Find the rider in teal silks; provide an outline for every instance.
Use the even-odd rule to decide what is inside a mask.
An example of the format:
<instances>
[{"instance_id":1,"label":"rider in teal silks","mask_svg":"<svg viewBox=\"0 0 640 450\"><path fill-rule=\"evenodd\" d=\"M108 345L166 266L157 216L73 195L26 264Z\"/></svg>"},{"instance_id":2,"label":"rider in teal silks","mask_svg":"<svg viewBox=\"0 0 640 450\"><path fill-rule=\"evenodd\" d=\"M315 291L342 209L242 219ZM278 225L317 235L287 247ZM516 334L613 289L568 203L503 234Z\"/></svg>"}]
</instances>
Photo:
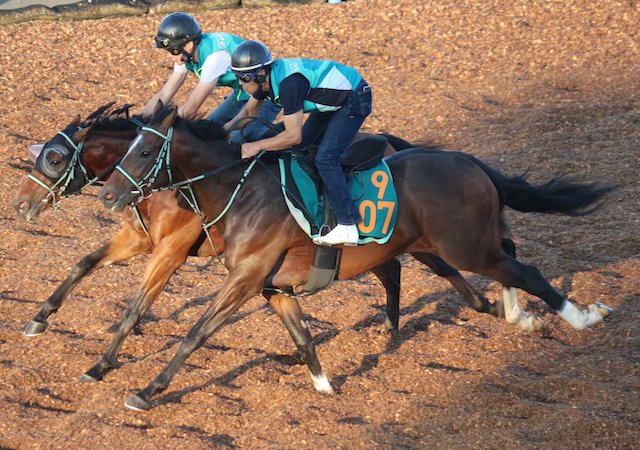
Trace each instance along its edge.
<instances>
[{"instance_id":1,"label":"rider in teal silks","mask_svg":"<svg viewBox=\"0 0 640 450\"><path fill-rule=\"evenodd\" d=\"M155 38L155 46L168 51L168 56L174 64L173 71L164 85L147 103L141 113L145 117L151 116L159 99L166 105L170 102L185 80L189 72L196 74L200 80L186 102L179 109L179 115L188 118L194 118L201 106L217 86L224 86L233 89L233 93L226 98L210 115L207 119L224 124L234 117L245 105L249 97L241 88L230 68L231 56L237 46L243 42L243 38L227 33L202 33L200 26L192 15L181 12L175 12L164 17L159 26ZM231 131L230 140L238 143L242 139L249 141L255 140L272 133L268 126L277 116L281 108L274 104L267 104L252 116L258 119L249 123L241 130ZM34 162L42 150L44 144L32 144L27 151Z\"/></svg>"},{"instance_id":2,"label":"rider in teal silks","mask_svg":"<svg viewBox=\"0 0 640 450\"><path fill-rule=\"evenodd\" d=\"M249 97L241 88L235 76L230 69L231 57L234 51L244 40L237 36L226 33L202 33L200 26L192 15L181 12L176 12L166 16L160 23L155 39L155 46L168 51L168 56L174 64L173 72L169 77L162 89L155 94L143 109L142 114L150 117L159 99L168 104L182 85L188 73L194 73L200 80L185 103L179 107L179 115L188 118L194 118L198 110L215 88L219 86L229 87L234 91L210 115L207 119L224 124L234 117L245 105ZM281 109L275 105L266 105L254 116L261 120L249 123L242 132L244 140L257 140L269 131L266 123L272 123ZM232 141L240 141L240 131L233 131L230 136Z\"/></svg>"},{"instance_id":3,"label":"rider in teal silks","mask_svg":"<svg viewBox=\"0 0 640 450\"><path fill-rule=\"evenodd\" d=\"M242 145L242 158L250 158L262 151L273 151L285 149L298 144L319 144L315 163L328 192L329 201L336 217L338 225L326 235L315 239L315 243L322 245L356 245L359 238L357 224L361 218L351 197L345 175L340 164L340 158L353 140L362 124L371 111L372 98L370 87L356 69L336 62L304 59L272 59L270 52L261 42L248 40L238 46L232 56L231 68L236 75L243 89L252 96L244 109L226 126L231 127L234 121L253 114L266 100L284 109L284 131L275 136ZM303 126L304 112L310 114Z\"/></svg>"}]
</instances>

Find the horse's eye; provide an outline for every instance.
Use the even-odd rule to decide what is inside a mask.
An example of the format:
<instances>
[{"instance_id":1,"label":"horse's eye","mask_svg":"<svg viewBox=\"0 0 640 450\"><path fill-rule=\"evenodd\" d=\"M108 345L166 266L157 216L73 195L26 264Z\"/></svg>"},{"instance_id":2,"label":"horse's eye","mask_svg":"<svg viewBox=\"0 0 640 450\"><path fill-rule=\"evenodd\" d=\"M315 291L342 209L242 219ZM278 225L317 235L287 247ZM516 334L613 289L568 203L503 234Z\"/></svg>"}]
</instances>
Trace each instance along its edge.
<instances>
[{"instance_id":1,"label":"horse's eye","mask_svg":"<svg viewBox=\"0 0 640 450\"><path fill-rule=\"evenodd\" d=\"M141 158L146 158L150 156L150 152L149 151L145 151L141 152Z\"/></svg>"}]
</instances>

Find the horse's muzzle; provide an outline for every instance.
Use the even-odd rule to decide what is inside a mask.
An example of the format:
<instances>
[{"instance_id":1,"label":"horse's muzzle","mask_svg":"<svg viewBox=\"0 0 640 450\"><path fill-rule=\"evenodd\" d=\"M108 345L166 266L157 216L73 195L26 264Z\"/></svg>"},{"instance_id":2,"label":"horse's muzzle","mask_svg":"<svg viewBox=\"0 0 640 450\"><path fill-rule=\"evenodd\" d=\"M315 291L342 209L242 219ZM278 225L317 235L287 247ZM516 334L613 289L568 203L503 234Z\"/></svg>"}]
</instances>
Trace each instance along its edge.
<instances>
[{"instance_id":1,"label":"horse's muzzle","mask_svg":"<svg viewBox=\"0 0 640 450\"><path fill-rule=\"evenodd\" d=\"M102 202L104 207L110 211L119 212L123 211L126 206L131 203L136 199L137 195L133 193L127 192L120 194L109 188L106 185L99 193L98 197Z\"/></svg>"}]
</instances>

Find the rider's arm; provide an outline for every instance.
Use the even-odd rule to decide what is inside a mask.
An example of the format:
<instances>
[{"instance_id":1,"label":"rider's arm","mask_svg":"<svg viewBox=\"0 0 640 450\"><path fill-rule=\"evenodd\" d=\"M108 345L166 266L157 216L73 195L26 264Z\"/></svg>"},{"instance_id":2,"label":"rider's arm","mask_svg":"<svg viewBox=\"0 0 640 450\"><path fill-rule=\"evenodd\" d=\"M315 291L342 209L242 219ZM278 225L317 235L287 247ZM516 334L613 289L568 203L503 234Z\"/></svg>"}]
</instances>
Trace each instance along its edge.
<instances>
[{"instance_id":1,"label":"rider's arm","mask_svg":"<svg viewBox=\"0 0 640 450\"><path fill-rule=\"evenodd\" d=\"M188 99L178 110L180 116L191 119L195 118L197 112L202 105L210 95L217 85L219 77L225 74L229 71L231 62L231 55L226 51L222 50L208 55L203 63L200 73L200 81L193 90Z\"/></svg>"},{"instance_id":2,"label":"rider's arm","mask_svg":"<svg viewBox=\"0 0 640 450\"><path fill-rule=\"evenodd\" d=\"M295 73L285 78L280 84L280 94L279 98L284 110L283 122L286 129L275 136L254 142L255 146L252 151L260 150L273 151L285 149L298 144L302 141L302 131L304 115L304 102L310 90L310 83L301 73Z\"/></svg>"},{"instance_id":3,"label":"rider's arm","mask_svg":"<svg viewBox=\"0 0 640 450\"><path fill-rule=\"evenodd\" d=\"M260 100L255 98L256 97L250 96L246 103L238 113L230 120L224 125L225 130L230 131L234 129L234 127L238 121L247 117L256 117L261 105L264 100Z\"/></svg>"},{"instance_id":4,"label":"rider's arm","mask_svg":"<svg viewBox=\"0 0 640 450\"><path fill-rule=\"evenodd\" d=\"M196 114L201 106L213 91L217 84L217 77L212 82L199 82L192 91L187 101L179 107L178 112L180 116L188 119L192 119L196 117Z\"/></svg>"},{"instance_id":5,"label":"rider's arm","mask_svg":"<svg viewBox=\"0 0 640 450\"><path fill-rule=\"evenodd\" d=\"M275 151L289 148L300 143L302 140L302 131L304 114L302 109L294 113L283 116L283 121L285 128L282 132L272 137L260 140L253 143L257 145L257 149L267 151Z\"/></svg>"},{"instance_id":6,"label":"rider's arm","mask_svg":"<svg viewBox=\"0 0 640 450\"><path fill-rule=\"evenodd\" d=\"M175 94L183 83L188 73L187 71L176 70L175 67L173 72L169 77L162 88L147 102L141 113L143 116L148 117L152 115L159 100L160 100L166 105L171 101Z\"/></svg>"}]
</instances>

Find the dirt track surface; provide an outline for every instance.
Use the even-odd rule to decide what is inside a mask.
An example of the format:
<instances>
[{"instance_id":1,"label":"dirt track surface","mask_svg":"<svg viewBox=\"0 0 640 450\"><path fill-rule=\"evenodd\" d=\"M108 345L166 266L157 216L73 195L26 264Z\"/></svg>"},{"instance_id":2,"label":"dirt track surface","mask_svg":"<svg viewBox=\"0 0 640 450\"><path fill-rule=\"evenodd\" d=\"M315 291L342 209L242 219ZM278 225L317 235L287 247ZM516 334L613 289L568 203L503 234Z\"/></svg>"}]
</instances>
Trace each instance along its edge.
<instances>
[{"instance_id":1,"label":"dirt track surface","mask_svg":"<svg viewBox=\"0 0 640 450\"><path fill-rule=\"evenodd\" d=\"M142 333L128 338L119 357L122 365L99 383L80 383L79 376L96 362L108 346L116 324L142 276L147 256L101 270L80 283L40 337L24 338L21 330L78 260L117 232L120 216L103 211L93 191L65 202L61 210L44 212L39 223L18 222L9 204L30 167L25 147L48 139L79 114L83 117L108 100L143 104L171 71L163 54L152 51L151 38L160 17L149 16L68 23L31 23L1 28L0 139L2 173L0 196L0 447L18 448L637 448L640 432L640 194L639 6L635 1L501 2L383 0L198 14L202 27L264 40L278 57L332 58L360 68L373 88L375 115L365 122L365 131L387 131L414 141L431 141L475 155L510 175L526 172L533 182L568 173L580 180L619 184L600 209L582 219L507 212L522 261L538 266L556 288L583 308L598 300L617 309L607 321L583 332L574 331L538 300L520 291L522 307L541 316L550 328L547 336L522 332L505 321L471 311L447 283L407 256L403 261L400 334L391 338L383 327L383 289L372 275L337 284L313 297L301 299L323 366L338 394L332 397L315 393L305 367L295 363L291 339L270 308L257 298L249 302L189 360L165 392L155 397L152 410L141 414L124 409L123 400L150 381L173 355L181 338L202 314L224 280L224 270L195 257L180 269L141 324ZM469 281L494 302L502 296L498 284L468 273ZM222 97L218 93L205 108L210 110Z\"/></svg>"}]
</instances>

